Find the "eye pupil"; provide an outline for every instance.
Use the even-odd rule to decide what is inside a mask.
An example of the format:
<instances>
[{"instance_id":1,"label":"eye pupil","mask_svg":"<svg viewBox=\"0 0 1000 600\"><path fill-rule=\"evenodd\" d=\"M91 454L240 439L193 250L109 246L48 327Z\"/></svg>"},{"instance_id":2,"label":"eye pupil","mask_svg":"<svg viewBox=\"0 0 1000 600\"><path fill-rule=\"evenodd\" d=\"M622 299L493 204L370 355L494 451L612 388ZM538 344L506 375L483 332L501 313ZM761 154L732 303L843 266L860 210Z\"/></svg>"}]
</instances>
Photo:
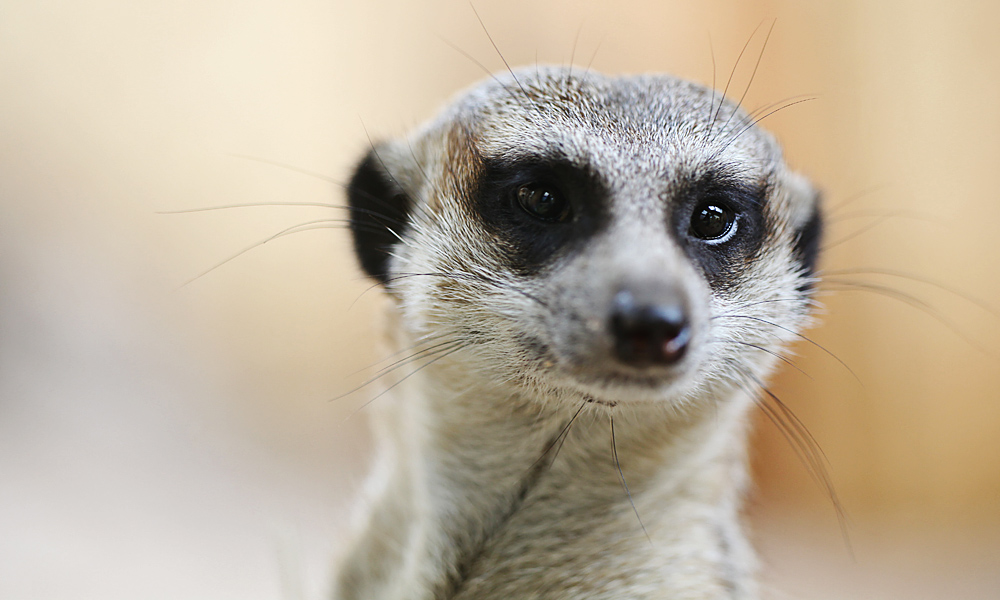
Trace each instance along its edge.
<instances>
[{"instance_id":1,"label":"eye pupil","mask_svg":"<svg viewBox=\"0 0 1000 600\"><path fill-rule=\"evenodd\" d=\"M541 186L527 185L520 187L517 191L517 200L522 209L537 219L554 222L565 220L569 215L569 203L561 196L552 190Z\"/></svg>"},{"instance_id":2,"label":"eye pupil","mask_svg":"<svg viewBox=\"0 0 1000 600\"><path fill-rule=\"evenodd\" d=\"M705 240L715 240L723 237L730 232L735 222L735 215L732 210L719 203L707 202L699 206L692 215L691 226L691 232L695 237Z\"/></svg>"}]
</instances>

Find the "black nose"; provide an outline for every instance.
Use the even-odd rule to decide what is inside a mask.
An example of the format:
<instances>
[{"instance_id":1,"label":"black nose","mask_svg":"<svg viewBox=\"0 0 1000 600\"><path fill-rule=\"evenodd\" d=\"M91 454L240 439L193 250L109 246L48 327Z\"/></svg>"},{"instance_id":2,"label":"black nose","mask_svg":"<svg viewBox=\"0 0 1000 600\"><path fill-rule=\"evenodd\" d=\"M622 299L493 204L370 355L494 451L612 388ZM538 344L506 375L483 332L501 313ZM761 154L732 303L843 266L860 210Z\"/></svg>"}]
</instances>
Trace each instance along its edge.
<instances>
[{"instance_id":1,"label":"black nose","mask_svg":"<svg viewBox=\"0 0 1000 600\"><path fill-rule=\"evenodd\" d=\"M639 302L629 290L621 290L614 298L610 325L617 357L624 363L638 367L674 364L682 358L690 340L690 331L686 307L681 299L669 296L650 303Z\"/></svg>"}]
</instances>

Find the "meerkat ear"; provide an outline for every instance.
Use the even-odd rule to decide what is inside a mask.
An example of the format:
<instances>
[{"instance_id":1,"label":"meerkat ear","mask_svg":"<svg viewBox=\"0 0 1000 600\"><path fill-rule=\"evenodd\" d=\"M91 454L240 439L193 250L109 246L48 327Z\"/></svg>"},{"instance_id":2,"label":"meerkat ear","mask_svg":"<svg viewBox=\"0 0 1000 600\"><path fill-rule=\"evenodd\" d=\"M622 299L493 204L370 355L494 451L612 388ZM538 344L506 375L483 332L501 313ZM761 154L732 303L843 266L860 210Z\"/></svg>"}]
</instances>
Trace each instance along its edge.
<instances>
[{"instance_id":1,"label":"meerkat ear","mask_svg":"<svg viewBox=\"0 0 1000 600\"><path fill-rule=\"evenodd\" d=\"M801 266L803 275L808 280L803 286L803 290L811 289L814 283L811 279L815 273L823 231L822 195L804 176L791 172L788 183L792 193L796 198L794 204L797 208L793 219L794 235L794 253Z\"/></svg>"},{"instance_id":2,"label":"meerkat ear","mask_svg":"<svg viewBox=\"0 0 1000 600\"><path fill-rule=\"evenodd\" d=\"M823 218L820 206L820 196L819 192L814 192L815 198L812 205L812 214L797 231L795 237L795 253L807 277L812 277L815 272L823 230Z\"/></svg>"},{"instance_id":3,"label":"meerkat ear","mask_svg":"<svg viewBox=\"0 0 1000 600\"><path fill-rule=\"evenodd\" d=\"M389 258L407 228L412 201L392 175L388 171L380 156L378 148L373 148L363 159L356 168L347 189L351 230L355 249L360 265L367 275L384 285L388 282Z\"/></svg>"},{"instance_id":4,"label":"meerkat ear","mask_svg":"<svg viewBox=\"0 0 1000 600\"><path fill-rule=\"evenodd\" d=\"M790 211L790 223L793 233L794 255L801 267L802 274L806 280L802 287L803 291L810 289L814 283L811 278L815 274L823 231L822 199L821 194L806 177L796 172L788 171L783 179L783 186L787 194L787 200Z\"/></svg>"}]
</instances>

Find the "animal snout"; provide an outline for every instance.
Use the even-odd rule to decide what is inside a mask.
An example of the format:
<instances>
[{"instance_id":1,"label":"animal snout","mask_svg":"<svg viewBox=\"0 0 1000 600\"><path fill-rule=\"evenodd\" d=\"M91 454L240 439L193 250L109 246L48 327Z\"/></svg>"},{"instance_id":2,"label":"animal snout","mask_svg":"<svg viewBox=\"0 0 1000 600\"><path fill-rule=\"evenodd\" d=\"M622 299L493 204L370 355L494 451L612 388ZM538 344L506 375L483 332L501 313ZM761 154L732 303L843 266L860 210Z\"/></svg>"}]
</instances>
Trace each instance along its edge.
<instances>
[{"instance_id":1,"label":"animal snout","mask_svg":"<svg viewBox=\"0 0 1000 600\"><path fill-rule=\"evenodd\" d=\"M615 355L621 362L633 367L668 366L676 363L683 357L691 338L691 332L687 303L682 295L675 291L660 292L654 295L647 294L641 295L628 289L623 289L614 296L610 319L610 331L613 338Z\"/></svg>"}]
</instances>

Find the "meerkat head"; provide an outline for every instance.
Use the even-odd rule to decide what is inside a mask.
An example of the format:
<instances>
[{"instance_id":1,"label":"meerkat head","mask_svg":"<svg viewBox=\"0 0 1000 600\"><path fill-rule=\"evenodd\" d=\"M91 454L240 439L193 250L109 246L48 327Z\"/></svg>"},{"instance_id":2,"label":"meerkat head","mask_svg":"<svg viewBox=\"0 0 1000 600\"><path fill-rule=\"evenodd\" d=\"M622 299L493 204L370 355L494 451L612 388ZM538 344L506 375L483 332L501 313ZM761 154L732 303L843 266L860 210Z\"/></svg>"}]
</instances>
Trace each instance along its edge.
<instances>
[{"instance_id":1,"label":"meerkat head","mask_svg":"<svg viewBox=\"0 0 1000 600\"><path fill-rule=\"evenodd\" d=\"M785 167L778 144L747 113L708 88L667 76L606 77L553 68L525 71L484 82L461 95L435 119L405 139L377 144L358 166L348 189L355 249L365 272L384 286L402 313L401 322L414 340L453 341L465 366L480 378L536 398L556 401L679 405L717 396L719 391L752 384L765 374L781 349L807 322L821 222L817 194L806 180Z\"/></svg>"}]
</instances>

